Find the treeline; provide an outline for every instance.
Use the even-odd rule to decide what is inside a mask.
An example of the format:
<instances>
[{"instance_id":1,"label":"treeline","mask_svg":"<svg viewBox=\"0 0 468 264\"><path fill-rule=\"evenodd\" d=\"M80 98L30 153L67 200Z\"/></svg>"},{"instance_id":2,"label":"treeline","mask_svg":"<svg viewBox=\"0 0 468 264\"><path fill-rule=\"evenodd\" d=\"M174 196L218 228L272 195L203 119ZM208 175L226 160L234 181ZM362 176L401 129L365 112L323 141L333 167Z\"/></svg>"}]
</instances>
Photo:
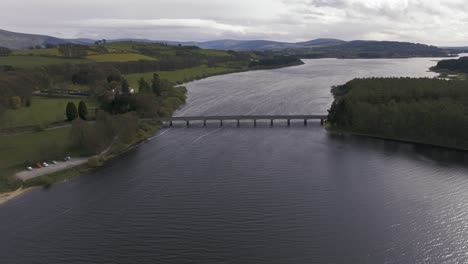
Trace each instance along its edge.
<instances>
[{"instance_id":1,"label":"treeline","mask_svg":"<svg viewBox=\"0 0 468 264\"><path fill-rule=\"evenodd\" d=\"M84 45L81 45L68 43L66 44L62 44L58 45L58 50L60 55L64 57L71 58L79 58L87 56L88 52L88 46Z\"/></svg>"},{"instance_id":2,"label":"treeline","mask_svg":"<svg viewBox=\"0 0 468 264\"><path fill-rule=\"evenodd\" d=\"M283 52L283 53L304 58L396 58L419 57L447 57L449 52L443 50L438 47L414 43L387 41L351 41L343 43L329 46L294 49L290 49Z\"/></svg>"},{"instance_id":3,"label":"treeline","mask_svg":"<svg viewBox=\"0 0 468 264\"><path fill-rule=\"evenodd\" d=\"M329 112L328 121L332 128L347 131L395 139L407 140L424 143L451 147L468 149L468 97L468 81L452 81L424 78L419 79L407 78L373 78L371 79L356 79L345 84L332 89L335 99Z\"/></svg>"},{"instance_id":4,"label":"treeline","mask_svg":"<svg viewBox=\"0 0 468 264\"><path fill-rule=\"evenodd\" d=\"M461 73L468 73L468 57L462 57L458 59L445 60L439 61L435 67L434 66L433 70L438 71L447 71Z\"/></svg>"},{"instance_id":5,"label":"treeline","mask_svg":"<svg viewBox=\"0 0 468 264\"><path fill-rule=\"evenodd\" d=\"M281 67L295 65L299 65L304 63L301 60L296 57L292 56L271 56L273 57L260 58L259 60L251 61L249 64L249 68L273 68L281 66Z\"/></svg>"},{"instance_id":6,"label":"treeline","mask_svg":"<svg viewBox=\"0 0 468 264\"><path fill-rule=\"evenodd\" d=\"M4 47L0 47L0 56L8 56L10 55L12 51L8 48Z\"/></svg>"},{"instance_id":7,"label":"treeline","mask_svg":"<svg viewBox=\"0 0 468 264\"><path fill-rule=\"evenodd\" d=\"M16 108L18 100L19 99L21 105L27 105L34 91L47 88L50 86L51 82L49 75L43 68L37 68L39 69L23 70L16 70L0 72L0 114L8 108Z\"/></svg>"}]
</instances>

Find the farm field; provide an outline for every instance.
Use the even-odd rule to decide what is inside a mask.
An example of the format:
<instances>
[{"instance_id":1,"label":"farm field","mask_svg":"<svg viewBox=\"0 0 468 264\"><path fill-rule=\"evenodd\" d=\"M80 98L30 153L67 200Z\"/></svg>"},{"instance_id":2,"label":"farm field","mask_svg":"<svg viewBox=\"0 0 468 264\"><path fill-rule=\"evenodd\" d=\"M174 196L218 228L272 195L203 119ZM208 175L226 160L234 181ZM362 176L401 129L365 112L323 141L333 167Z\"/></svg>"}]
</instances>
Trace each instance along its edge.
<instances>
[{"instance_id":1,"label":"farm field","mask_svg":"<svg viewBox=\"0 0 468 264\"><path fill-rule=\"evenodd\" d=\"M7 56L5 57L0 57L0 65L8 65L12 66L16 68L32 68L44 65L63 64L68 64L66 63L74 64L85 63L89 63L90 61L86 59L75 58L53 57L29 56Z\"/></svg>"},{"instance_id":2,"label":"farm field","mask_svg":"<svg viewBox=\"0 0 468 264\"><path fill-rule=\"evenodd\" d=\"M132 53L110 53L108 54L104 54L87 56L86 58L92 61L99 62L124 62L128 61L149 60L155 60L154 58L140 54Z\"/></svg>"},{"instance_id":3,"label":"farm field","mask_svg":"<svg viewBox=\"0 0 468 264\"><path fill-rule=\"evenodd\" d=\"M16 50L12 52L12 55L33 56L60 56L58 49L59 48L52 48L48 49L42 49L22 50Z\"/></svg>"}]
</instances>

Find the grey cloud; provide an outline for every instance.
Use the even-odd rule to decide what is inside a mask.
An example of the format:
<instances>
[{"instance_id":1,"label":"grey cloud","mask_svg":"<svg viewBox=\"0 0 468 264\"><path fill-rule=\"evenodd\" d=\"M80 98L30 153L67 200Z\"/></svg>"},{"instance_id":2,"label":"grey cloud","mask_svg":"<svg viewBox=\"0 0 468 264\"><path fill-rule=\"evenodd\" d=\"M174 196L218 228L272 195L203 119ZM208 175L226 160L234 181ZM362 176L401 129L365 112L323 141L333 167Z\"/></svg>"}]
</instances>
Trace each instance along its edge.
<instances>
[{"instance_id":1,"label":"grey cloud","mask_svg":"<svg viewBox=\"0 0 468 264\"><path fill-rule=\"evenodd\" d=\"M2 15L0 25L8 30L56 35L63 37L118 38L130 37L154 39L191 40L209 40L221 38L256 39L266 39L288 41L299 41L322 37L333 37L347 40L356 39L377 38L383 40L415 41L443 45L468 45L468 35L465 30L468 19L468 7L464 0L291 0L238 0L234 1L206 0L83 0L79 1L45 0L40 1L20 0L2 0Z\"/></svg>"}]
</instances>

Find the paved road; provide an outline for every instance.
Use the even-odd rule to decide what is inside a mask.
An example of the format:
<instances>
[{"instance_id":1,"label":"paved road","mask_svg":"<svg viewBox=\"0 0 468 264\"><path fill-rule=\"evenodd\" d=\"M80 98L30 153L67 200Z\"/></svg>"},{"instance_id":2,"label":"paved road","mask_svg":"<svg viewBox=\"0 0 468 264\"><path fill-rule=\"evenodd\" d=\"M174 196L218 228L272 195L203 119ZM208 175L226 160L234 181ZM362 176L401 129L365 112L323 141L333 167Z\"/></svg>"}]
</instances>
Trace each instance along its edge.
<instances>
[{"instance_id":1,"label":"paved road","mask_svg":"<svg viewBox=\"0 0 468 264\"><path fill-rule=\"evenodd\" d=\"M65 162L59 162L55 165L51 164L47 167L42 168L38 169L34 168L33 171L22 171L16 174L15 177L24 181L37 177L49 174L63 170L75 167L84 164L88 161L88 158L74 158L69 161Z\"/></svg>"}]
</instances>

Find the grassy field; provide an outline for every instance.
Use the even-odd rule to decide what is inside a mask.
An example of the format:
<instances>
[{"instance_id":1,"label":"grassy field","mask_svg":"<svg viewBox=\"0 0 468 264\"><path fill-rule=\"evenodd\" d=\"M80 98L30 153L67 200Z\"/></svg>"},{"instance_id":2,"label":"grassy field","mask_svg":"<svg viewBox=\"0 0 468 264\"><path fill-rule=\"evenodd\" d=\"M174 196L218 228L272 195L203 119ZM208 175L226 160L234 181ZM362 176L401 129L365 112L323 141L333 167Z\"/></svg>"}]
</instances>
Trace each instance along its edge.
<instances>
[{"instance_id":1,"label":"grassy field","mask_svg":"<svg viewBox=\"0 0 468 264\"><path fill-rule=\"evenodd\" d=\"M61 128L48 131L11 135L0 135L0 192L7 191L16 188L15 184L18 184L11 178L14 172L25 168L30 162L39 162L50 159L58 159L66 155L75 156L79 154L71 152L70 128Z\"/></svg>"},{"instance_id":2,"label":"grassy field","mask_svg":"<svg viewBox=\"0 0 468 264\"><path fill-rule=\"evenodd\" d=\"M81 99L69 98L51 98L33 97L31 103L31 107L25 107L15 110L7 110L6 114L2 118L0 124L0 128L12 128L26 126L46 126L51 123L65 121L65 112L66 104L71 101L78 105ZM85 99L90 117L94 117L94 112L95 104Z\"/></svg>"},{"instance_id":3,"label":"grassy field","mask_svg":"<svg viewBox=\"0 0 468 264\"><path fill-rule=\"evenodd\" d=\"M198 67L185 69L173 71L164 71L156 72L160 75L161 79L165 79L173 83L181 83L203 78L206 77L219 74L232 72L236 70L231 68L217 67L200 66ZM138 88L138 81L142 78L148 81L152 80L153 72L147 73L141 73L125 75L125 78L128 80L131 87L137 90Z\"/></svg>"},{"instance_id":4,"label":"grassy field","mask_svg":"<svg viewBox=\"0 0 468 264\"><path fill-rule=\"evenodd\" d=\"M16 68L31 68L44 65L60 64L64 64L68 63L72 64L85 63L91 62L89 60L85 59L72 58L54 57L29 56L7 56L5 57L0 57L0 65L8 65L12 66Z\"/></svg>"},{"instance_id":5,"label":"grassy field","mask_svg":"<svg viewBox=\"0 0 468 264\"><path fill-rule=\"evenodd\" d=\"M141 54L131 53L111 53L107 54L103 54L97 55L87 56L87 59L97 62L124 62L128 61L149 60L155 60L154 58L146 56Z\"/></svg>"},{"instance_id":6,"label":"grassy field","mask_svg":"<svg viewBox=\"0 0 468 264\"><path fill-rule=\"evenodd\" d=\"M113 50L125 51L132 52L137 52L137 50L133 49L133 46L138 43L134 42L124 41L122 42L117 42L107 43L103 45L108 49Z\"/></svg>"},{"instance_id":7,"label":"grassy field","mask_svg":"<svg viewBox=\"0 0 468 264\"><path fill-rule=\"evenodd\" d=\"M16 50L12 52L12 55L35 56L60 56L58 49L59 48L53 48L49 49L42 49L24 50Z\"/></svg>"}]
</instances>

